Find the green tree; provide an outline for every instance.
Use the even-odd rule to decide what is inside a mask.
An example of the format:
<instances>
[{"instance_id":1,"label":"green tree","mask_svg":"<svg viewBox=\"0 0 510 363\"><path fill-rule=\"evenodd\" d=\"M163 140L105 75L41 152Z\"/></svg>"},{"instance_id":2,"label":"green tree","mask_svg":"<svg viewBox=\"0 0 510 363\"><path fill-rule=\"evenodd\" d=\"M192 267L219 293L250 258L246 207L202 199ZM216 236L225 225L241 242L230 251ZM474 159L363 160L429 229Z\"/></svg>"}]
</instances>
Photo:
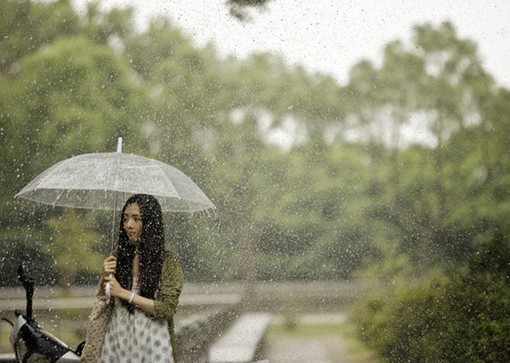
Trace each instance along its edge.
<instances>
[{"instance_id":1,"label":"green tree","mask_svg":"<svg viewBox=\"0 0 510 363\"><path fill-rule=\"evenodd\" d=\"M29 52L16 54L15 68L11 67L0 78L1 85L0 102L2 109L0 116L2 147L0 181L2 187L0 222L4 227L1 233L3 245L14 260L26 254L15 252L25 245L27 250L40 249L47 239L44 219L58 213L52 210L48 215L46 207L39 208L31 203L14 201L13 197L26 183L53 163L80 153L102 151L114 151L117 136L128 138L131 147L144 146L143 135L139 130L141 114L145 101L143 91L133 78L130 70L110 47L102 45L97 46L82 36L76 36L71 32L61 32L59 38L52 32L53 39L49 36ZM75 14L59 11L59 16L51 17L46 12L55 9L55 4L28 6L26 2L13 4L12 14L21 14L25 10L30 10L26 16L31 19L36 11L49 16L37 17L41 20L30 24L40 26L41 32L29 27L17 27L14 32L21 43L24 36L29 36L28 31L41 35L55 27L51 20L65 22L60 16L68 14L70 22L76 22ZM55 276L51 271L45 274L50 280ZM42 233L27 233L33 229ZM54 265L48 264L48 270ZM63 7L66 2L59 2Z\"/></svg>"},{"instance_id":2,"label":"green tree","mask_svg":"<svg viewBox=\"0 0 510 363\"><path fill-rule=\"evenodd\" d=\"M265 8L265 6L270 0L227 0L224 2L229 6L230 10L230 14L234 17L242 21L250 20L250 16L246 8Z\"/></svg>"},{"instance_id":3,"label":"green tree","mask_svg":"<svg viewBox=\"0 0 510 363\"><path fill-rule=\"evenodd\" d=\"M509 262L510 254L508 241L502 234L498 233L482 245L480 253L471 257L468 268L448 278L441 276L419 282L396 290L388 289L380 296L371 298L355 309L352 315L359 325L358 334L385 359L395 362L500 362L509 360L510 314Z\"/></svg>"},{"instance_id":4,"label":"green tree","mask_svg":"<svg viewBox=\"0 0 510 363\"><path fill-rule=\"evenodd\" d=\"M80 32L79 16L75 14L69 0L64 0L48 3L43 3L31 1L6 0L2 4L2 11L0 15L0 32L1 36L0 45L0 75L16 74L19 70L19 60L25 56L49 45L58 38L74 36Z\"/></svg>"},{"instance_id":5,"label":"green tree","mask_svg":"<svg viewBox=\"0 0 510 363\"><path fill-rule=\"evenodd\" d=\"M411 254L424 270L439 263L447 264L465 258L473 249L473 229L453 222L451 218L462 209L462 188L458 189L458 166L463 155L455 151L455 147L447 147L452 136L457 133L461 134L479 124L484 128L487 123L481 115L486 113L487 100L492 98L491 79L481 68L476 52L476 47L471 41L458 38L451 24L445 23L436 29L429 25L416 26L414 30L414 47L408 50L400 42L392 42L385 49L383 64L380 69L375 69L369 62L361 62L353 70L349 87L359 99L352 111L359 131L369 129L377 130L381 120L391 120L383 128L381 133L373 135L369 140L367 146L373 167L373 180L368 191L374 198L368 214L382 221L395 231L387 230L391 234L381 239L400 238L402 250ZM399 151L401 128L414 119L423 119L434 138L436 145L430 149L415 146ZM384 134L390 135L390 139L384 139Z\"/></svg>"},{"instance_id":6,"label":"green tree","mask_svg":"<svg viewBox=\"0 0 510 363\"><path fill-rule=\"evenodd\" d=\"M132 9L120 8L105 12L96 4L90 4L86 14L76 14L67 0L52 3L7 1L1 27L4 36L0 41L0 136L3 148L0 158L0 219L3 256L41 253L51 232L45 221L63 212L11 200L22 186L51 164L79 153L113 151L118 136L125 137L125 151L152 157L177 166L199 184L219 208L211 220L179 215L169 219L168 242L180 252L192 279L246 279L248 271L259 279L346 278L368 261L396 261L404 265L420 263L423 270L443 264L455 268L495 230L507 228L508 199L508 90L496 90L480 64L474 43L457 38L452 24L416 26L410 47L396 40L385 47L380 68L365 60L352 68L349 85L342 87L329 76L308 73L303 67L288 67L280 57L262 53L243 60L219 58L212 45L199 49L168 19L155 18L145 31L134 31ZM421 119L435 139L435 146L404 145L401 128ZM288 127L295 135L285 151L272 144L269 137ZM56 277L55 265L47 266L48 281ZM109 235L110 228L103 224L99 229ZM243 270L247 262L254 266Z\"/></svg>"},{"instance_id":7,"label":"green tree","mask_svg":"<svg viewBox=\"0 0 510 363\"><path fill-rule=\"evenodd\" d=\"M56 267L59 272L59 279L58 284L65 289L69 289L74 284L79 273L85 272L91 275L97 276L101 273L101 269L103 257L98 251L99 244L101 239L98 233L91 228L93 223L94 215L69 209L61 216L52 218L47 222L53 236L45 245L46 253L54 259Z\"/></svg>"}]
</instances>

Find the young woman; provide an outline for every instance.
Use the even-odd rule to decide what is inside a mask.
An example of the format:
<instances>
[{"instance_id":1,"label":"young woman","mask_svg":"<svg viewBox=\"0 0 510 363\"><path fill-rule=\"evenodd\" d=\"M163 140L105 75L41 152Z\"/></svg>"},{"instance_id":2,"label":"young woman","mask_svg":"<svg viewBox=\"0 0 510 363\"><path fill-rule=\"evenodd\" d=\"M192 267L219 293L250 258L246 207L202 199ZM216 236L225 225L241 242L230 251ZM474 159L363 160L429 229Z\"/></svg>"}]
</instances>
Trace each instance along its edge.
<instances>
[{"instance_id":1,"label":"young woman","mask_svg":"<svg viewBox=\"0 0 510 363\"><path fill-rule=\"evenodd\" d=\"M104 294L104 285L110 283L110 293L114 300L114 307L106 332L101 354L100 362L175 362L174 335L173 317L176 311L183 283L182 271L176 255L170 252L165 252L164 230L162 212L158 201L152 195L138 194L128 199L122 211L122 217L116 254L105 259L103 266L103 273L99 295Z\"/></svg>"}]
</instances>

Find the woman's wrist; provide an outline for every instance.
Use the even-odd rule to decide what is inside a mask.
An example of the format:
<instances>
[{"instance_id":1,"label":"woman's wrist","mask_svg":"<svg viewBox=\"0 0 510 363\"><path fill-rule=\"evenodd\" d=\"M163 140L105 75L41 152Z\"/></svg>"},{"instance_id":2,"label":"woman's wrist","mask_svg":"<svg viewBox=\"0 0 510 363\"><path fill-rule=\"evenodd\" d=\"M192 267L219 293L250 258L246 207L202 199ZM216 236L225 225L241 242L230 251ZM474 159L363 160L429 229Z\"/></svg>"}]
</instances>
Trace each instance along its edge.
<instances>
[{"instance_id":1,"label":"woman's wrist","mask_svg":"<svg viewBox=\"0 0 510 363\"><path fill-rule=\"evenodd\" d=\"M122 292L117 295L118 298L128 301L129 298L131 294L131 291L127 290L128 289L123 289Z\"/></svg>"}]
</instances>

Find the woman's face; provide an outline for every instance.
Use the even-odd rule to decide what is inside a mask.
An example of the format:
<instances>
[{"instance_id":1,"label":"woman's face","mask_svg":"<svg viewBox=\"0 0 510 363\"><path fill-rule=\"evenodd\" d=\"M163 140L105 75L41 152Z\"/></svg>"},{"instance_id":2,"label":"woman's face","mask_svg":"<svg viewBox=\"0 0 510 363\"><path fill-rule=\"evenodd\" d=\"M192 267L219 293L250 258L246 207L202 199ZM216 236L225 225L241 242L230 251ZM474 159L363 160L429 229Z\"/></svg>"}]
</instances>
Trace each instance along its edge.
<instances>
[{"instance_id":1,"label":"woman's face","mask_svg":"<svg viewBox=\"0 0 510 363\"><path fill-rule=\"evenodd\" d=\"M126 208L123 215L123 226L126 233L129 239L134 242L138 241L141 237L142 231L142 218L138 204L136 203L129 204Z\"/></svg>"}]
</instances>

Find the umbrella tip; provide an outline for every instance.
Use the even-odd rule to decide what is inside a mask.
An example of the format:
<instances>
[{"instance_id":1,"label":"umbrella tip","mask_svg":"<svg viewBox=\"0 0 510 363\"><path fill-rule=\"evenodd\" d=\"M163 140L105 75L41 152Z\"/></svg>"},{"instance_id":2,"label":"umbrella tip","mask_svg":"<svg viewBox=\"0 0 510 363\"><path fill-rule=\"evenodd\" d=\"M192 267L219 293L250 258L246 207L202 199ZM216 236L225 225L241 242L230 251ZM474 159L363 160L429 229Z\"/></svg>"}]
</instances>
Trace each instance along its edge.
<instances>
[{"instance_id":1,"label":"umbrella tip","mask_svg":"<svg viewBox=\"0 0 510 363\"><path fill-rule=\"evenodd\" d=\"M120 137L118 138L117 147L117 153L122 153L122 137Z\"/></svg>"}]
</instances>

